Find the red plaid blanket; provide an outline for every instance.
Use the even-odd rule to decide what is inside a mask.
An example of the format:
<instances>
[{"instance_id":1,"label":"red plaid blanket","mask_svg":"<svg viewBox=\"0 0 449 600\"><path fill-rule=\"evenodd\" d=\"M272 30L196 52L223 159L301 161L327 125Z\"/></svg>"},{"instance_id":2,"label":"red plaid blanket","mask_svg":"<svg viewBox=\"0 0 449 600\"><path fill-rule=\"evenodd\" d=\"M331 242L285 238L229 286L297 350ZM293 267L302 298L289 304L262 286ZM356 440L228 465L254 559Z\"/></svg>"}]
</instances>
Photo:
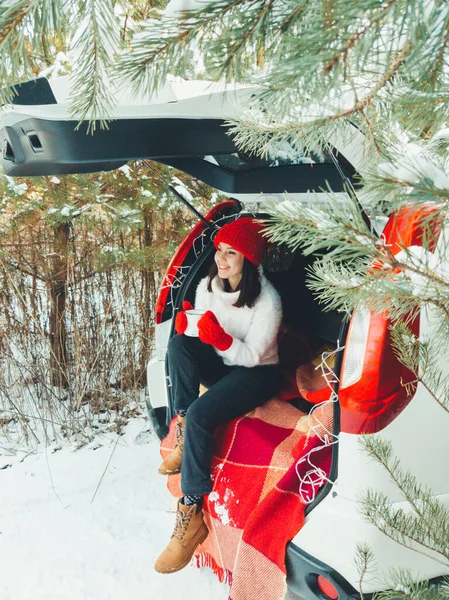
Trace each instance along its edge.
<instances>
[{"instance_id":1,"label":"red plaid blanket","mask_svg":"<svg viewBox=\"0 0 449 600\"><path fill-rule=\"evenodd\" d=\"M212 463L213 490L206 499L204 507L205 518L210 533L205 542L199 547L194 559L196 566L210 566L221 581L225 581L230 585L229 600L279 600L285 597L286 587L285 551L287 542L293 538L303 524L305 504L302 499L315 492L320 483L306 477L310 466L306 461L297 463L299 458L306 455L312 448L323 447L313 455L315 464L329 474L331 459L330 446L324 446L317 429L306 435L299 430L299 421L305 415L294 406L274 398L261 407L217 430L215 437L215 452ZM169 436L161 443L161 453L164 458L175 446L174 432L171 426ZM168 486L174 496L181 496L180 475L168 477ZM332 419L332 405L321 409L320 421L328 428ZM300 476L306 479L299 494Z\"/></svg>"}]
</instances>

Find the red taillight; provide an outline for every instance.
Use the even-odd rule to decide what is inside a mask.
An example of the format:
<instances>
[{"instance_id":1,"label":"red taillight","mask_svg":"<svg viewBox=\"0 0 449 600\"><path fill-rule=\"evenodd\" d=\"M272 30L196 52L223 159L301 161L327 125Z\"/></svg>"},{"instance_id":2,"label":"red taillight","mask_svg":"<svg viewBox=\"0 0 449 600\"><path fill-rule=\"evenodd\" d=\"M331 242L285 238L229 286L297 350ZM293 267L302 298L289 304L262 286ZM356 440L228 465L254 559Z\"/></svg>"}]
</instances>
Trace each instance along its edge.
<instances>
[{"instance_id":1,"label":"red taillight","mask_svg":"<svg viewBox=\"0 0 449 600\"><path fill-rule=\"evenodd\" d=\"M390 328L391 323L387 313L377 314L371 312L369 328L366 339L364 355L360 357L363 362L361 376L354 384L339 388L339 398L341 409L341 431L348 433L373 433L381 430L400 413L413 396L415 388L411 384L416 377L398 360L392 348ZM417 317L410 326L416 336L419 331L419 318ZM345 367L345 357L342 366L343 374Z\"/></svg>"},{"instance_id":2,"label":"red taillight","mask_svg":"<svg viewBox=\"0 0 449 600\"><path fill-rule=\"evenodd\" d=\"M323 595L327 598L331 600L338 600L339 595L338 591L335 587L329 580L322 576L318 574L317 580L317 584L319 589Z\"/></svg>"},{"instance_id":3,"label":"red taillight","mask_svg":"<svg viewBox=\"0 0 449 600\"><path fill-rule=\"evenodd\" d=\"M202 234L206 227L203 221L199 221L180 245L171 260L168 267L161 286L156 304L155 313L155 318L156 324L161 324L163 313L169 297L171 286L181 279L184 273L179 269L183 264L196 239ZM235 200L229 200L216 205L205 217L206 219L212 221L217 218L228 208L237 206Z\"/></svg>"},{"instance_id":4,"label":"red taillight","mask_svg":"<svg viewBox=\"0 0 449 600\"><path fill-rule=\"evenodd\" d=\"M383 236L386 242L390 247L391 252L395 255L405 248L412 246L425 246L429 251L433 252L436 246L441 231L442 221L442 215L435 207L429 206L412 206L404 207L392 214L383 231ZM424 224L427 219L431 227L425 227Z\"/></svg>"},{"instance_id":5,"label":"red taillight","mask_svg":"<svg viewBox=\"0 0 449 600\"><path fill-rule=\"evenodd\" d=\"M341 410L341 431L357 434L378 432L385 427L404 409L415 393L414 374L401 364L392 348L390 327L391 323L388 311L380 314L370 312L368 328L358 327L357 331L360 338L358 347L351 347L351 334L354 324L359 316L357 312L353 316L342 365L342 377L339 395ZM383 234L388 249L395 255L406 247L425 245L431 252L435 248L441 228L441 215L432 207L425 206L418 207L413 206L403 208L390 217ZM414 335L419 336L419 314L408 324ZM424 220L433 218L430 227L424 227ZM383 268L380 264L372 265L373 269Z\"/></svg>"}]
</instances>

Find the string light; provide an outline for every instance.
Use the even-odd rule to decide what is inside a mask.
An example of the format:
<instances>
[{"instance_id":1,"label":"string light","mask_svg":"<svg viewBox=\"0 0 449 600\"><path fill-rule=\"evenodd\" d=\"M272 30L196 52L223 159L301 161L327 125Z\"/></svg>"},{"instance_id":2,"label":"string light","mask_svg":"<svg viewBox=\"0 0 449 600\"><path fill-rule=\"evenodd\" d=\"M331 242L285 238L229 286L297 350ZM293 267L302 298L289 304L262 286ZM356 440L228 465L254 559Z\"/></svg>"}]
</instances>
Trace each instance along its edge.
<instances>
[{"instance_id":1,"label":"string light","mask_svg":"<svg viewBox=\"0 0 449 600\"><path fill-rule=\"evenodd\" d=\"M174 265L170 273L166 274L160 289L159 293L166 289L170 289L166 303L167 306L171 306L174 314L175 306L178 290L183 284L192 266L193 265ZM192 246L196 260L201 256L218 230L215 228L210 237L204 229L192 242ZM156 351L158 356L164 356L167 350L167 345L168 339L164 336L156 336ZM217 224L224 220L228 220L228 217L224 216L217 219L211 223ZM159 337L163 337L165 343L163 346Z\"/></svg>"},{"instance_id":2,"label":"string light","mask_svg":"<svg viewBox=\"0 0 449 600\"><path fill-rule=\"evenodd\" d=\"M314 453L320 452L323 448L332 446L338 442L339 436L330 431L316 414L318 410L324 411L324 407L338 402L338 396L334 390L334 386L339 380L335 372L329 363L330 359L334 359L337 353L343 350L345 346L340 346L340 341L338 340L336 349L322 353L320 364L315 369L320 369L328 387L330 388L331 392L329 399L314 406L308 416L308 422L310 427L308 437L310 436L311 432L318 437L321 442L319 446L313 448L303 457L298 460L295 466L296 471L299 481L299 493L302 500L305 504L309 504L314 500L319 489L325 482L333 484L335 482L330 480L324 470L313 462ZM301 475L300 468L304 463L310 467L305 474Z\"/></svg>"}]
</instances>

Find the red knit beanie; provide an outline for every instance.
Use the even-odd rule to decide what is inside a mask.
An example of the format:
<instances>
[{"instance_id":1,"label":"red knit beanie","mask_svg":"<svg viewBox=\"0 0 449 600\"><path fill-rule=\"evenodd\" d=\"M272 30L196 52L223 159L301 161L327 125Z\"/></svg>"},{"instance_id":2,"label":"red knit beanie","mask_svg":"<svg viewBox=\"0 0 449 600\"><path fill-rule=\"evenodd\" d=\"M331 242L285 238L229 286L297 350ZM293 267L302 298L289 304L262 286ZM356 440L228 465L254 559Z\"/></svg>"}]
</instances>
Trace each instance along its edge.
<instances>
[{"instance_id":1,"label":"red knit beanie","mask_svg":"<svg viewBox=\"0 0 449 600\"><path fill-rule=\"evenodd\" d=\"M263 225L257 222L253 218L242 217L225 225L219 230L214 239L214 244L217 249L220 242L226 243L241 253L257 267L262 259L264 250L267 240L260 233Z\"/></svg>"}]
</instances>

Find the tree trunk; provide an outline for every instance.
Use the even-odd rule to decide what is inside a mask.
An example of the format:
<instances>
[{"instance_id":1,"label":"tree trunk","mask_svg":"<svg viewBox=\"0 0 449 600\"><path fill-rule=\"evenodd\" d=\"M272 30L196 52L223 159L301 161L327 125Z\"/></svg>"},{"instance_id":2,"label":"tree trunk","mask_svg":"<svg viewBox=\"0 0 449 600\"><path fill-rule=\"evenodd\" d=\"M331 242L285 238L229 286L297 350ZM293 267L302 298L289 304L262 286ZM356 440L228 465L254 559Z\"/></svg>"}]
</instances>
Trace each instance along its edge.
<instances>
[{"instance_id":1,"label":"tree trunk","mask_svg":"<svg viewBox=\"0 0 449 600\"><path fill-rule=\"evenodd\" d=\"M51 370L51 377L52 385L65 388L68 386L67 371L67 337L65 316L67 292L68 264L68 246L70 231L70 224L63 224L56 227L54 231L54 252L52 256L53 264L52 275L49 288L51 305L50 318Z\"/></svg>"},{"instance_id":2,"label":"tree trunk","mask_svg":"<svg viewBox=\"0 0 449 600\"><path fill-rule=\"evenodd\" d=\"M152 267L146 267L142 269L142 284L143 288L141 308L142 312L142 340L139 361L139 381L144 385L146 373L146 366L150 356L152 346L154 331L154 325L152 321L152 316L155 303L155 274ZM153 240L153 213L151 207L146 207L144 211L144 231L143 244L145 249L151 247Z\"/></svg>"}]
</instances>

